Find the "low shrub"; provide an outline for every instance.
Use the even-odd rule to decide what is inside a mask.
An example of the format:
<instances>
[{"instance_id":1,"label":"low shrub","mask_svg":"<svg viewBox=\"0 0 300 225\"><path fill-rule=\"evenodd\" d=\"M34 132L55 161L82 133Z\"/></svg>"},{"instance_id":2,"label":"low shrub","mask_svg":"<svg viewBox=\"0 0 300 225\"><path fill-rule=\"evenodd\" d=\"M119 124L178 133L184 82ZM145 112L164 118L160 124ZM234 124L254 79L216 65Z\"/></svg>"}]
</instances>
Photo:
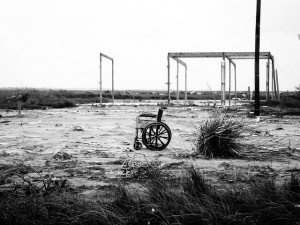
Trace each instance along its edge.
<instances>
[{"instance_id":1,"label":"low shrub","mask_svg":"<svg viewBox=\"0 0 300 225\"><path fill-rule=\"evenodd\" d=\"M237 157L240 155L238 154L240 146L237 140L240 136L240 135L245 129L244 122L238 119L226 117L225 113L222 117L219 113L216 117L213 117L205 121L203 125L198 128L197 140L196 145L196 152L203 155L208 158L221 157L219 158Z\"/></svg>"}]
</instances>

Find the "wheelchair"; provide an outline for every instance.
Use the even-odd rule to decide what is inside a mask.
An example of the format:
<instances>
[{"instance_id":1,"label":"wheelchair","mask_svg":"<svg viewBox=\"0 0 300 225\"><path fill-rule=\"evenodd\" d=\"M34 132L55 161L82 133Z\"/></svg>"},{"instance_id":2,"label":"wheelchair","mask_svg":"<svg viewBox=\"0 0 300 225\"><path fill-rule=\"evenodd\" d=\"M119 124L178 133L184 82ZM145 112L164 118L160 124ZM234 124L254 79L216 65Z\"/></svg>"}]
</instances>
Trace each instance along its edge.
<instances>
[{"instance_id":1,"label":"wheelchair","mask_svg":"<svg viewBox=\"0 0 300 225\"><path fill-rule=\"evenodd\" d=\"M151 150L162 150L166 148L170 142L171 140L171 131L167 124L161 122L161 120L163 113L163 108L159 108L157 116L156 114L140 114L136 119L136 135L134 139L134 144L133 146L135 150L139 150L142 148L142 144L147 148Z\"/></svg>"}]
</instances>

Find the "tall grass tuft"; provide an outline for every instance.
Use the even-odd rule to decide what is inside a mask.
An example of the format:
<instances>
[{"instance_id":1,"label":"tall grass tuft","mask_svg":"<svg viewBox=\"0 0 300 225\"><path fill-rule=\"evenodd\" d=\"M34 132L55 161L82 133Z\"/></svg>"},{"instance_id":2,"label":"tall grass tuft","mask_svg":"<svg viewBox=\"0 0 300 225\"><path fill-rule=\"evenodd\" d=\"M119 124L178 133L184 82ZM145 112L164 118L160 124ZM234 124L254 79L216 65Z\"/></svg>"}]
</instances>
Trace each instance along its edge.
<instances>
[{"instance_id":1,"label":"tall grass tuft","mask_svg":"<svg viewBox=\"0 0 300 225\"><path fill-rule=\"evenodd\" d=\"M185 192L186 193L194 197L203 197L203 195L211 195L212 193L212 188L204 178L202 174L201 174L192 166L191 166L187 168L187 174L182 183L183 189Z\"/></svg>"},{"instance_id":2,"label":"tall grass tuft","mask_svg":"<svg viewBox=\"0 0 300 225\"><path fill-rule=\"evenodd\" d=\"M126 224L123 216L117 208L112 207L96 202L86 200L82 197L67 192L59 193L54 192L46 197L35 194L26 195L12 194L3 194L2 192L0 207L0 224L55 224L104 224L102 225L111 224Z\"/></svg>"},{"instance_id":3,"label":"tall grass tuft","mask_svg":"<svg viewBox=\"0 0 300 225\"><path fill-rule=\"evenodd\" d=\"M226 114L222 116L218 114L216 117L206 120L203 125L199 127L196 145L196 152L208 158L222 158L239 157L239 151L240 145L236 139L239 138L241 133L245 130L244 122L238 119L228 118L227 119Z\"/></svg>"}]
</instances>

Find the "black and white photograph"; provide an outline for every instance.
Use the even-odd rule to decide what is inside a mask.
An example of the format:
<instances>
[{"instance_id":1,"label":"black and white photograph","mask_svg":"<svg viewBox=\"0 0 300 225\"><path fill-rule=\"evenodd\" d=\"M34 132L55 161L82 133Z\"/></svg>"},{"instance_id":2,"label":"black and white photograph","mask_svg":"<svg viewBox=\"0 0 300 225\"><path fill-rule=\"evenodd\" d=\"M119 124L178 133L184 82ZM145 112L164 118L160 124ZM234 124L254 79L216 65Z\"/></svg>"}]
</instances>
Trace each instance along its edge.
<instances>
[{"instance_id":1,"label":"black and white photograph","mask_svg":"<svg viewBox=\"0 0 300 225\"><path fill-rule=\"evenodd\" d=\"M87 225L266 225L300 225L300 0L294 0L57 0L0 0L0 225L54 225L58 224Z\"/></svg>"}]
</instances>

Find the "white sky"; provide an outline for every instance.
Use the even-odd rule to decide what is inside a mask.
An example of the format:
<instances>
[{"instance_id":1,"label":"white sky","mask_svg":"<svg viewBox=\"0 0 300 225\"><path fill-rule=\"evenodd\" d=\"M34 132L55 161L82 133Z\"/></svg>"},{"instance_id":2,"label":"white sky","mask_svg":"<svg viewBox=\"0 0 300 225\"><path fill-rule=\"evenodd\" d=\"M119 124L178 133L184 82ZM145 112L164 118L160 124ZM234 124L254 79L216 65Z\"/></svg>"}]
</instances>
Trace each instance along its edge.
<instances>
[{"instance_id":1,"label":"white sky","mask_svg":"<svg viewBox=\"0 0 300 225\"><path fill-rule=\"evenodd\" d=\"M47 0L0 0L0 87L70 88L99 89L99 52L103 53L114 58L115 66L115 89L167 89L167 52L255 51L255 30L256 0ZM274 55L276 62L275 66L278 70L280 91L293 90L300 84L300 40L298 36L300 32L300 0L262 0L261 17L261 38L260 51L269 51ZM181 59L188 64L188 89L193 90L209 90L208 85L215 90L220 90L220 69L221 59ZM237 60L237 81L239 90L246 90L249 85L254 90L254 60ZM111 62L104 59L103 72L103 84L105 88L111 88ZM265 60L261 60L261 90L265 90ZM176 89L176 64L172 62L171 75L172 89ZM184 90L184 70L180 68L180 88Z\"/></svg>"}]
</instances>

